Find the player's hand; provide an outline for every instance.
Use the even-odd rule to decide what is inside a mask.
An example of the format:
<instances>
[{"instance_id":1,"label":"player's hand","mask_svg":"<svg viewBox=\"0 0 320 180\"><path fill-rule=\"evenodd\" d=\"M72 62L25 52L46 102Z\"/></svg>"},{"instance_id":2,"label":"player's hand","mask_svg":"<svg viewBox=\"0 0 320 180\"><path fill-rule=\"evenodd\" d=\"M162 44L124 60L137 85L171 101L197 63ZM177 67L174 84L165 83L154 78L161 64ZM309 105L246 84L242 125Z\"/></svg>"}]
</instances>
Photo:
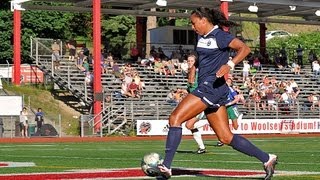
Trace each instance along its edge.
<instances>
[{"instance_id":1,"label":"player's hand","mask_svg":"<svg viewBox=\"0 0 320 180\"><path fill-rule=\"evenodd\" d=\"M216 74L216 77L219 78L223 77L224 75L229 73L230 69L231 69L230 66L226 65L222 65L221 67Z\"/></svg>"}]
</instances>

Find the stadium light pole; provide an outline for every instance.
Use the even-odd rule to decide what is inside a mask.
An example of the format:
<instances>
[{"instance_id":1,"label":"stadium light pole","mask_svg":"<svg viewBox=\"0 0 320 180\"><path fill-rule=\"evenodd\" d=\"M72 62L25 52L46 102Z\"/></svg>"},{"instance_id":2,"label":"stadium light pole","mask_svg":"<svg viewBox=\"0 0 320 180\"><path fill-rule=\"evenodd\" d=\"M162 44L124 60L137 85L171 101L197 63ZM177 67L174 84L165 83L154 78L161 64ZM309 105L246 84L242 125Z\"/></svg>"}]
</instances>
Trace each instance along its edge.
<instances>
[{"instance_id":1,"label":"stadium light pole","mask_svg":"<svg viewBox=\"0 0 320 180\"><path fill-rule=\"evenodd\" d=\"M14 72L12 80L13 84L18 85L20 85L20 81L21 71L20 67L21 63L21 11L25 10L25 9L21 7L21 4L30 0L13 0L15 1L11 1L11 11L13 11L13 20L14 18L13 25L13 52L14 68Z\"/></svg>"},{"instance_id":2,"label":"stadium light pole","mask_svg":"<svg viewBox=\"0 0 320 180\"><path fill-rule=\"evenodd\" d=\"M94 0L93 2L92 0L93 6L93 48L94 68L93 91L94 95L93 100L94 122L94 132L96 133L100 132L101 135L101 129L101 115L99 115L102 109L102 104L103 96L102 92L101 75L100 60L101 62L101 0Z\"/></svg>"}]
</instances>

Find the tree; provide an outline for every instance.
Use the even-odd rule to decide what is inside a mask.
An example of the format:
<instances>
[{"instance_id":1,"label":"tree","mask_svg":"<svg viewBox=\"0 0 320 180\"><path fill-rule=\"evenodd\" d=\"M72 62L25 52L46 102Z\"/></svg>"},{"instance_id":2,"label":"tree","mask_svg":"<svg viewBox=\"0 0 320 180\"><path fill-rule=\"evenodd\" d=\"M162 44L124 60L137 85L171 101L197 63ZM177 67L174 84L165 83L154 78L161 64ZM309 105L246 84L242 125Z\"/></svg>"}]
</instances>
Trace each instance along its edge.
<instances>
[{"instance_id":1,"label":"tree","mask_svg":"<svg viewBox=\"0 0 320 180\"><path fill-rule=\"evenodd\" d=\"M136 42L135 18L134 16L120 15L118 16L114 16L108 17L104 20L102 20L102 41L109 45L109 50L111 50L112 51L114 47L118 46L122 47L121 52L122 54L127 53L128 53L128 49L130 49L130 44L135 44ZM124 54L127 55L129 54Z\"/></svg>"},{"instance_id":2,"label":"tree","mask_svg":"<svg viewBox=\"0 0 320 180\"><path fill-rule=\"evenodd\" d=\"M49 11L30 11L26 10L21 13L21 31L22 63L30 63L33 61L30 57L30 37L44 38L57 39L68 39L76 37L79 34L86 36L90 36L92 29L87 25L91 23L90 14L84 14L72 13ZM12 44L13 30L13 14L10 10L10 5L9 1L3 1L1 6L0 13L0 36L1 40L0 49L0 64L6 63L6 59L12 64L13 50ZM49 5L57 5L57 3L46 3ZM34 2L35 4L44 2ZM69 4L63 4L67 6Z\"/></svg>"}]
</instances>

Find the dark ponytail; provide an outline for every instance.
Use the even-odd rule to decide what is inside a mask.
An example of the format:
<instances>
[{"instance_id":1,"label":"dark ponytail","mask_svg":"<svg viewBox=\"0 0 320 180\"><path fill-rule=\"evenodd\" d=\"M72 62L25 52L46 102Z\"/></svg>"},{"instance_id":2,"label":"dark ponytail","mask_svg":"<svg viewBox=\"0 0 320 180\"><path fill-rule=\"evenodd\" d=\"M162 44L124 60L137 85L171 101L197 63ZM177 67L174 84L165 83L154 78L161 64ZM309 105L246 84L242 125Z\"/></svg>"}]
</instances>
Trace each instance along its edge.
<instances>
[{"instance_id":1,"label":"dark ponytail","mask_svg":"<svg viewBox=\"0 0 320 180\"><path fill-rule=\"evenodd\" d=\"M217 25L220 27L224 26L227 27L236 26L238 25L234 22L227 20L227 19L223 13L219 10L211 9L203 7L199 7L201 8L198 8L191 13L192 15L194 14L200 18L207 18L209 22L210 22L215 25Z\"/></svg>"}]
</instances>

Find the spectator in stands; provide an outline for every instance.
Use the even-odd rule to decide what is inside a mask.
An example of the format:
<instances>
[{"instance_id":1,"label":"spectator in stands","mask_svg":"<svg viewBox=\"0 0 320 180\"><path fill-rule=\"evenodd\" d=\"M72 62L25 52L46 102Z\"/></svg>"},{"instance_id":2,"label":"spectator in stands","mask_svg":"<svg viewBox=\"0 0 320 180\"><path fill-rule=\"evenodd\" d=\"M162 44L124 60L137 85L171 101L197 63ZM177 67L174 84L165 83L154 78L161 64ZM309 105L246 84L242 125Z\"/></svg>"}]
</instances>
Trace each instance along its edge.
<instances>
[{"instance_id":1,"label":"spectator in stands","mask_svg":"<svg viewBox=\"0 0 320 180\"><path fill-rule=\"evenodd\" d=\"M128 93L127 95L131 97L133 97L140 98L141 96L140 92L138 88L140 87L136 84L134 79L132 79L132 82L128 84Z\"/></svg>"},{"instance_id":2,"label":"spectator in stands","mask_svg":"<svg viewBox=\"0 0 320 180\"><path fill-rule=\"evenodd\" d=\"M166 63L168 73L173 76L175 76L176 72L175 66L174 65L172 61L171 60L167 61L167 65Z\"/></svg>"},{"instance_id":3,"label":"spectator in stands","mask_svg":"<svg viewBox=\"0 0 320 180\"><path fill-rule=\"evenodd\" d=\"M74 61L76 53L76 46L73 42L75 41L70 41L68 42L67 43L67 48L69 51L69 59L70 61Z\"/></svg>"},{"instance_id":4,"label":"spectator in stands","mask_svg":"<svg viewBox=\"0 0 320 180\"><path fill-rule=\"evenodd\" d=\"M318 97L317 92L316 94L315 92L311 94L308 98L309 102L313 103L312 104L310 108L310 110L314 111L316 108L316 107L320 107L319 95Z\"/></svg>"},{"instance_id":5,"label":"spectator in stands","mask_svg":"<svg viewBox=\"0 0 320 180\"><path fill-rule=\"evenodd\" d=\"M183 61L180 66L182 75L185 76L187 76L188 72L188 65L187 60L183 60Z\"/></svg>"},{"instance_id":6,"label":"spectator in stands","mask_svg":"<svg viewBox=\"0 0 320 180\"><path fill-rule=\"evenodd\" d=\"M108 69L109 65L107 61L108 60L104 60L102 65L100 66L102 66L101 69L101 73L103 74L107 74L108 73Z\"/></svg>"},{"instance_id":7,"label":"spectator in stands","mask_svg":"<svg viewBox=\"0 0 320 180\"><path fill-rule=\"evenodd\" d=\"M24 137L28 137L28 117L29 115L26 107L25 106L21 112L20 119L20 128L21 136Z\"/></svg>"},{"instance_id":8,"label":"spectator in stands","mask_svg":"<svg viewBox=\"0 0 320 180\"><path fill-rule=\"evenodd\" d=\"M137 71L136 71L132 74L134 74L133 77L135 84L139 85L138 86L138 88L137 88L139 92L139 94L141 94L143 89L145 86L144 82L142 81Z\"/></svg>"},{"instance_id":9,"label":"spectator in stands","mask_svg":"<svg viewBox=\"0 0 320 180\"><path fill-rule=\"evenodd\" d=\"M84 72L88 72L90 68L90 66L87 59L83 59L85 60L83 61L81 70Z\"/></svg>"},{"instance_id":10,"label":"spectator in stands","mask_svg":"<svg viewBox=\"0 0 320 180\"><path fill-rule=\"evenodd\" d=\"M273 91L273 88L272 87L268 87L267 91L266 89L267 104L267 109L270 111L277 110L276 101L275 97L276 97Z\"/></svg>"},{"instance_id":11,"label":"spectator in stands","mask_svg":"<svg viewBox=\"0 0 320 180\"><path fill-rule=\"evenodd\" d=\"M290 82L289 89L293 90L291 92L293 100L296 100L300 92L300 90L297 83L296 83L294 79L291 79Z\"/></svg>"},{"instance_id":12,"label":"spectator in stands","mask_svg":"<svg viewBox=\"0 0 320 180\"><path fill-rule=\"evenodd\" d=\"M233 86L233 89L237 92L239 100L239 103L242 103L243 106L246 106L246 100L244 96L243 92L240 88L239 86Z\"/></svg>"},{"instance_id":13,"label":"spectator in stands","mask_svg":"<svg viewBox=\"0 0 320 180\"><path fill-rule=\"evenodd\" d=\"M112 72L116 78L120 78L121 76L121 71L119 66L117 62L114 62L113 66L112 67Z\"/></svg>"},{"instance_id":14,"label":"spectator in stands","mask_svg":"<svg viewBox=\"0 0 320 180\"><path fill-rule=\"evenodd\" d=\"M135 45L133 46L132 46L130 50L130 54L132 61L136 63L138 60L139 55L139 51Z\"/></svg>"},{"instance_id":15,"label":"spectator in stands","mask_svg":"<svg viewBox=\"0 0 320 180\"><path fill-rule=\"evenodd\" d=\"M290 109L292 99L290 94L289 94L287 89L285 89L285 92L281 94L281 95L278 101L279 103L280 110L287 111L291 110Z\"/></svg>"},{"instance_id":16,"label":"spectator in stands","mask_svg":"<svg viewBox=\"0 0 320 180\"><path fill-rule=\"evenodd\" d=\"M132 92L129 92L128 85L124 80L121 85L121 95L125 97L129 96L130 97L133 95L129 94Z\"/></svg>"},{"instance_id":17,"label":"spectator in stands","mask_svg":"<svg viewBox=\"0 0 320 180\"><path fill-rule=\"evenodd\" d=\"M153 56L154 58L157 53L155 46L151 46L150 53L149 54Z\"/></svg>"},{"instance_id":18,"label":"spectator in stands","mask_svg":"<svg viewBox=\"0 0 320 180\"><path fill-rule=\"evenodd\" d=\"M242 80L243 84L246 80L248 76L249 78L250 66L247 60L245 60L244 62L243 60L243 64L242 75L243 75Z\"/></svg>"},{"instance_id":19,"label":"spectator in stands","mask_svg":"<svg viewBox=\"0 0 320 180\"><path fill-rule=\"evenodd\" d=\"M93 56L91 52L87 58L89 65L90 66L92 66L93 62Z\"/></svg>"},{"instance_id":20,"label":"spectator in stands","mask_svg":"<svg viewBox=\"0 0 320 180\"><path fill-rule=\"evenodd\" d=\"M164 66L161 60L160 59L156 59L154 63L154 71L155 73L159 73L160 75L165 74L166 74Z\"/></svg>"},{"instance_id":21,"label":"spectator in stands","mask_svg":"<svg viewBox=\"0 0 320 180\"><path fill-rule=\"evenodd\" d=\"M113 67L114 61L113 56L111 52L108 52L107 55L106 60L109 67Z\"/></svg>"},{"instance_id":22,"label":"spectator in stands","mask_svg":"<svg viewBox=\"0 0 320 180\"><path fill-rule=\"evenodd\" d=\"M307 98L307 100L303 102L302 109L304 111L312 110L311 109L311 108L313 104L313 94L310 94Z\"/></svg>"},{"instance_id":23,"label":"spectator in stands","mask_svg":"<svg viewBox=\"0 0 320 180\"><path fill-rule=\"evenodd\" d=\"M126 87L128 87L128 86L133 80L131 73L132 72L123 74L124 77L123 82L124 82Z\"/></svg>"},{"instance_id":24,"label":"spectator in stands","mask_svg":"<svg viewBox=\"0 0 320 180\"><path fill-rule=\"evenodd\" d=\"M188 93L185 89L177 88L174 95L174 98L179 104L182 100Z\"/></svg>"},{"instance_id":25,"label":"spectator in stands","mask_svg":"<svg viewBox=\"0 0 320 180\"><path fill-rule=\"evenodd\" d=\"M151 55L149 55L149 57L142 59L140 63L142 67L143 66L146 66L148 68L152 68L152 64L154 61L154 57Z\"/></svg>"},{"instance_id":26,"label":"spectator in stands","mask_svg":"<svg viewBox=\"0 0 320 180\"><path fill-rule=\"evenodd\" d=\"M78 69L81 69L83 62L86 58L85 54L84 56L82 49L78 54L77 58L76 65Z\"/></svg>"},{"instance_id":27,"label":"spectator in stands","mask_svg":"<svg viewBox=\"0 0 320 180\"><path fill-rule=\"evenodd\" d=\"M312 66L313 74L314 74L316 79L319 80L317 79L320 74L320 66L318 60L314 60L316 61L313 61Z\"/></svg>"},{"instance_id":28,"label":"spectator in stands","mask_svg":"<svg viewBox=\"0 0 320 180\"><path fill-rule=\"evenodd\" d=\"M175 67L175 68L180 69L180 64L181 54L177 51L172 51L172 53L170 57L171 60Z\"/></svg>"},{"instance_id":29,"label":"spectator in stands","mask_svg":"<svg viewBox=\"0 0 320 180\"><path fill-rule=\"evenodd\" d=\"M107 107L111 105L112 100L112 96L110 95L106 95L106 96L104 100L105 104Z\"/></svg>"},{"instance_id":30,"label":"spectator in stands","mask_svg":"<svg viewBox=\"0 0 320 180\"><path fill-rule=\"evenodd\" d=\"M37 113L35 115L35 120L37 124L37 132L40 131L41 128L44 123L44 114L42 110L42 108L38 108Z\"/></svg>"},{"instance_id":31,"label":"spectator in stands","mask_svg":"<svg viewBox=\"0 0 320 180\"><path fill-rule=\"evenodd\" d=\"M175 98L175 90L173 89L171 89L167 95L166 98L166 102L170 104L171 106L175 106L179 103L175 100L174 96Z\"/></svg>"},{"instance_id":32,"label":"spectator in stands","mask_svg":"<svg viewBox=\"0 0 320 180\"><path fill-rule=\"evenodd\" d=\"M308 56L309 63L311 64L311 69L313 73L313 68L312 70L313 66L313 63L316 59L317 61L317 56L315 52L313 51L315 50L310 50Z\"/></svg>"},{"instance_id":33,"label":"spectator in stands","mask_svg":"<svg viewBox=\"0 0 320 180\"><path fill-rule=\"evenodd\" d=\"M271 78L270 83L271 81L271 85L278 84L278 82L275 75L274 74Z\"/></svg>"},{"instance_id":34,"label":"spectator in stands","mask_svg":"<svg viewBox=\"0 0 320 180\"><path fill-rule=\"evenodd\" d=\"M54 70L56 70L60 69L60 47L56 40L55 39L51 47L52 51L52 61L54 65Z\"/></svg>"},{"instance_id":35,"label":"spectator in stands","mask_svg":"<svg viewBox=\"0 0 320 180\"><path fill-rule=\"evenodd\" d=\"M161 47L159 47L158 50L158 57L162 60L168 60L168 58L163 51Z\"/></svg>"},{"instance_id":36,"label":"spectator in stands","mask_svg":"<svg viewBox=\"0 0 320 180\"><path fill-rule=\"evenodd\" d=\"M256 56L253 61L253 67L257 70L261 70L262 68L262 66L258 57Z\"/></svg>"},{"instance_id":37,"label":"spectator in stands","mask_svg":"<svg viewBox=\"0 0 320 180\"><path fill-rule=\"evenodd\" d=\"M300 75L301 68L300 65L294 62L293 62L291 66L291 72L292 72L297 75Z\"/></svg>"},{"instance_id":38,"label":"spectator in stands","mask_svg":"<svg viewBox=\"0 0 320 180\"><path fill-rule=\"evenodd\" d=\"M281 47L283 48L280 50L280 63L283 67L287 67L288 63L287 65L287 58L288 60L287 53L285 47Z\"/></svg>"},{"instance_id":39,"label":"spectator in stands","mask_svg":"<svg viewBox=\"0 0 320 180\"><path fill-rule=\"evenodd\" d=\"M299 66L302 67L303 67L303 49L300 44L299 44L296 50L297 57L298 63Z\"/></svg>"},{"instance_id":40,"label":"spectator in stands","mask_svg":"<svg viewBox=\"0 0 320 180\"><path fill-rule=\"evenodd\" d=\"M85 77L85 81L86 85L92 85L93 80L93 76L91 72L89 71L87 71Z\"/></svg>"},{"instance_id":41,"label":"spectator in stands","mask_svg":"<svg viewBox=\"0 0 320 180\"><path fill-rule=\"evenodd\" d=\"M87 49L86 44L83 44L83 48L82 46L81 51L83 51L83 53L85 56L89 56L90 52L88 48Z\"/></svg>"}]
</instances>

